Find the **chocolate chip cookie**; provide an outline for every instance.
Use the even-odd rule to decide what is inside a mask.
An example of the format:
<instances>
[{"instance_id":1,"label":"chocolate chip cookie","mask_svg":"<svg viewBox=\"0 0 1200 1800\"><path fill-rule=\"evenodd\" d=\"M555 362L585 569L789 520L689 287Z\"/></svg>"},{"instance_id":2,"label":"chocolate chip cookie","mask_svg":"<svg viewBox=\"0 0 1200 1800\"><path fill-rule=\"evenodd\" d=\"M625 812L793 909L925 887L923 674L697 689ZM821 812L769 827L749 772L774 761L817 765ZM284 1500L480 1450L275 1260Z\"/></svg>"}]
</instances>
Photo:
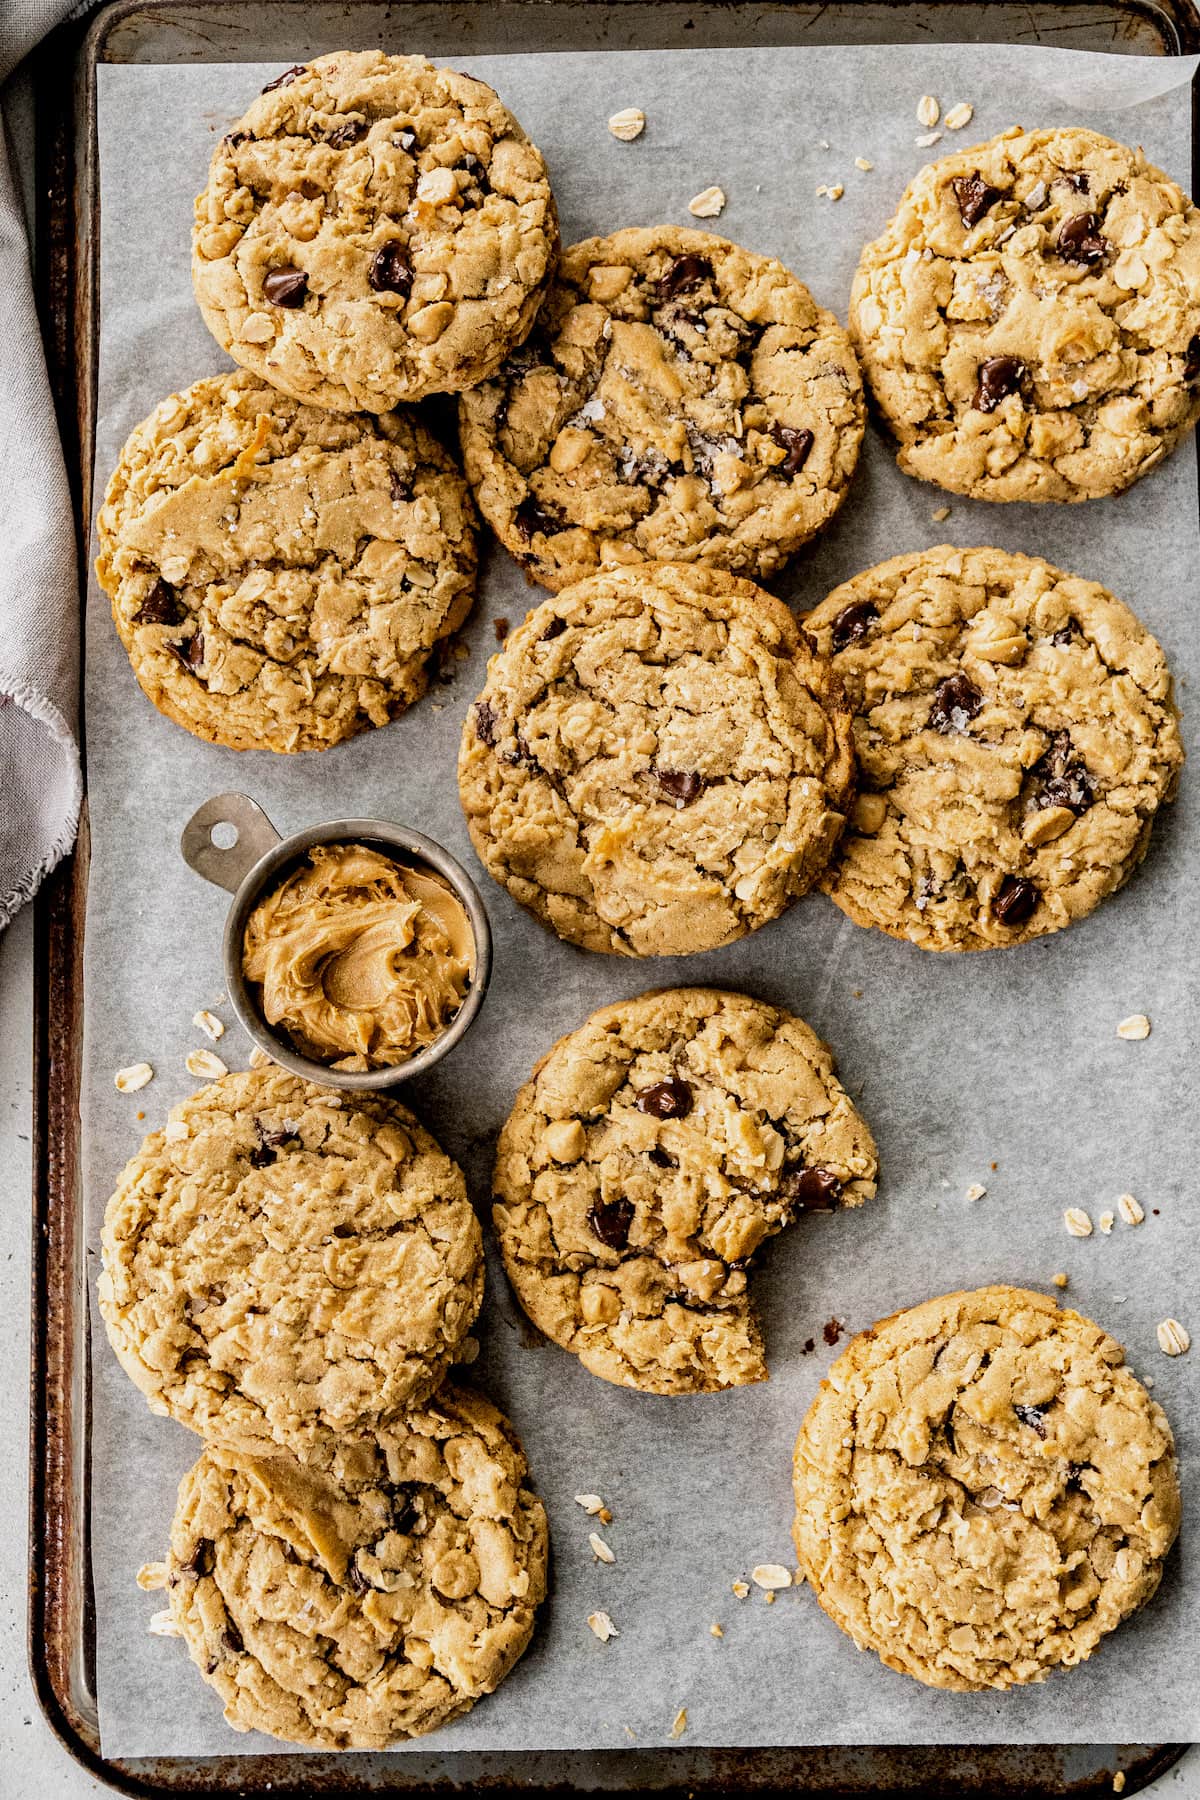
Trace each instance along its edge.
<instances>
[{"instance_id":1,"label":"chocolate chip cookie","mask_svg":"<svg viewBox=\"0 0 1200 1800\"><path fill-rule=\"evenodd\" d=\"M323 748L396 717L425 691L426 662L440 640L461 625L473 603L476 571L474 512L466 484L436 440L410 415L331 414L278 393L249 373L239 372L204 380L161 403L129 436L98 515L98 574L139 684L161 712L199 737L234 748L287 752Z\"/></svg>"},{"instance_id":2,"label":"chocolate chip cookie","mask_svg":"<svg viewBox=\"0 0 1200 1800\"><path fill-rule=\"evenodd\" d=\"M506 546L541 584L556 591L610 564L659 559L696 562L754 577L769 575L831 518L842 502L857 461L865 422L861 379L847 333L782 264L700 231L660 226L590 239L566 250L534 333L493 380L461 397L463 457L483 514Z\"/></svg>"},{"instance_id":3,"label":"chocolate chip cookie","mask_svg":"<svg viewBox=\"0 0 1200 1800\"><path fill-rule=\"evenodd\" d=\"M826 659L816 655L784 605L746 580L695 566L652 564L604 571L538 606L492 660L484 691L467 716L459 762L460 791L473 843L490 874L563 938L589 949L628 955L681 955L726 944L776 917L823 869L845 818L853 777L849 707Z\"/></svg>"},{"instance_id":4,"label":"chocolate chip cookie","mask_svg":"<svg viewBox=\"0 0 1200 1800\"><path fill-rule=\"evenodd\" d=\"M853 286L849 321L875 401L899 443L900 469L957 493L995 501L1077 501L1121 492L1161 461L1200 418L1200 212L1173 181L1134 150L1083 128L1008 132L926 166L909 186L883 236L864 247Z\"/></svg>"},{"instance_id":5,"label":"chocolate chip cookie","mask_svg":"<svg viewBox=\"0 0 1200 1800\"><path fill-rule=\"evenodd\" d=\"M1100 586L1035 559L990 548L965 550L945 546L893 558L838 587L805 621L805 628L834 663L856 711L854 726L860 790L846 835L822 883L848 917L933 950L972 950L1019 943L1060 929L1085 915L1122 884L1145 855L1155 814L1174 793L1183 758L1171 679L1161 648L1126 607Z\"/></svg>"},{"instance_id":6,"label":"chocolate chip cookie","mask_svg":"<svg viewBox=\"0 0 1200 1800\"><path fill-rule=\"evenodd\" d=\"M338 1475L319 1473L288 1456L261 1457L209 1448L181 1483L166 1572L170 1612L196 1665L224 1702L226 1719L237 1730L260 1730L285 1741L336 1750L382 1747L426 1733L460 1716L499 1685L527 1646L545 1590L548 1538L544 1509L530 1488L526 1461L511 1426L487 1400L449 1385L374 1440L363 1440Z\"/></svg>"},{"instance_id":7,"label":"chocolate chip cookie","mask_svg":"<svg viewBox=\"0 0 1200 1800\"><path fill-rule=\"evenodd\" d=\"M173 1417L213 1442L258 1456L284 1447L315 1461L327 1459L335 1434L374 1428L435 1389L458 1352L479 1308L483 1287L482 1238L460 1170L405 1108L383 1097L335 1095L275 1068L228 1075L173 1109L166 1129L152 1132L122 1174L106 1211L98 1299L113 1349L154 1411Z\"/></svg>"},{"instance_id":8,"label":"chocolate chip cookie","mask_svg":"<svg viewBox=\"0 0 1200 1800\"><path fill-rule=\"evenodd\" d=\"M823 1609L862 1648L874 1649L886 1665L935 1687L961 1691L1010 1688L1086 1660L1105 1636L1154 1593L1180 1522L1180 1497L1171 1432L1165 1414L1123 1364L1123 1348L1096 1325L1037 1293L995 1286L935 1299L884 1320L853 1340L822 1383L795 1445L795 1539L799 1560Z\"/></svg>"},{"instance_id":9,"label":"chocolate chip cookie","mask_svg":"<svg viewBox=\"0 0 1200 1800\"><path fill-rule=\"evenodd\" d=\"M470 76L435 67L422 57L342 51L290 69L272 81L214 152L206 188L196 201L192 267L196 299L213 336L235 360L294 397L328 409L381 411L435 392L456 392L490 376L528 332L552 271L558 242L555 208L543 159L491 88Z\"/></svg>"},{"instance_id":10,"label":"chocolate chip cookie","mask_svg":"<svg viewBox=\"0 0 1200 1800\"><path fill-rule=\"evenodd\" d=\"M603 1008L563 1039L537 1064L501 1133L496 1160L494 1219L506 1267L520 1302L537 1327L606 1381L659 1394L711 1392L767 1378L762 1338L748 1292L748 1269L761 1244L806 1211L858 1205L875 1193L876 1151L870 1132L834 1074L833 1054L800 1019L746 995L693 987L656 992Z\"/></svg>"}]
</instances>

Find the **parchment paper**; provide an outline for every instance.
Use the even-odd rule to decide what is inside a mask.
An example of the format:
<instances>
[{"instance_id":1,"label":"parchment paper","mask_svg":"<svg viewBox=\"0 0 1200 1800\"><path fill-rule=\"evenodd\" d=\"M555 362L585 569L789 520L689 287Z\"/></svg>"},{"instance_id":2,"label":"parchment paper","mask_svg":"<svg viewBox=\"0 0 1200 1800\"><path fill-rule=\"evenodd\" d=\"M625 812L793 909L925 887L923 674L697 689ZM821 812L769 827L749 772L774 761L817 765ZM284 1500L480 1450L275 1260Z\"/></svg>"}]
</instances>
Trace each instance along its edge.
<instances>
[{"instance_id":1,"label":"parchment paper","mask_svg":"<svg viewBox=\"0 0 1200 1800\"><path fill-rule=\"evenodd\" d=\"M1174 1313L1200 1338L1193 1187L1200 833L1193 768L1138 877L1088 921L1034 946L983 955L935 957L851 925L822 897L729 949L680 961L638 962L589 955L556 942L480 874L496 937L496 970L483 1016L460 1050L406 1097L464 1166L485 1208L494 1135L535 1057L597 1005L656 985L718 982L788 1005L831 1042L881 1146L880 1196L854 1215L805 1218L772 1245L756 1281L772 1373L770 1384L717 1397L663 1400L613 1389L554 1346L530 1348L493 1255L474 1380L513 1416L551 1515L554 1585L533 1648L497 1694L420 1749L582 1748L666 1743L678 1708L687 1706L686 1743L718 1745L1183 1739L1200 1735L1200 1705L1188 1629L1200 1588L1193 1536L1185 1530L1157 1598L1083 1667L1029 1690L977 1697L935 1693L859 1654L802 1589L737 1601L729 1584L763 1559L790 1563L792 1438L832 1352L822 1329L834 1317L849 1331L932 1294L995 1280L1046 1287L1057 1269L1070 1273L1069 1300L1126 1341L1134 1370L1153 1377L1179 1437L1185 1492L1196 1505L1199 1350L1171 1362L1156 1349L1155 1322ZM1142 144L1185 185L1189 181L1191 65L1025 49L922 46L468 59L504 96L549 158L567 240L628 224L687 220L687 199L714 181L730 196L718 231L786 261L843 319L856 256L928 153L914 145L918 96L974 102L974 123L945 150L1019 122L1079 122ZM396 725L318 755L237 754L201 743L156 714L135 685L100 592L92 590L87 636L87 731L92 830L83 1111L92 1274L102 1208L123 1160L195 1083L183 1067L200 1005L222 1012L219 944L226 897L187 872L176 850L181 823L209 794L244 787L285 831L332 815L381 815L418 825L475 867L454 789L455 752L465 710L480 686L498 615L516 621L537 597L502 551L491 554L459 674ZM226 365L192 305L188 272L189 213L213 143L276 67L101 68L102 350L96 482L101 491L126 433L165 394ZM1165 644L1187 705L1200 654L1196 461L1190 443L1124 499L1073 507L977 506L901 477L873 432L841 519L780 585L801 606L888 553L949 540L1039 552L1123 595ZM135 1570L164 1551L176 1483L200 1448L187 1431L150 1415L96 1329L92 1447L92 1538L103 1749L120 1756L272 1749L268 1739L234 1737L180 1644L146 1633L160 1598L136 1590ZM1063 1231L1063 1207L1110 1208L1125 1189L1141 1198L1147 1222L1079 1242ZM575 1492L599 1492L613 1509L614 1567L594 1563ZM649 116L644 139L624 146L604 128L609 113L634 103ZM137 1097L114 1092L113 1071L147 1057L158 1075ZM1135 1010L1154 1020L1148 1042L1118 1042L1115 1024ZM622 1635L603 1647L584 1624L593 1608L607 1609ZM241 1067L249 1047L234 1025L219 1050ZM846 185L838 204L814 196L820 182Z\"/></svg>"}]
</instances>

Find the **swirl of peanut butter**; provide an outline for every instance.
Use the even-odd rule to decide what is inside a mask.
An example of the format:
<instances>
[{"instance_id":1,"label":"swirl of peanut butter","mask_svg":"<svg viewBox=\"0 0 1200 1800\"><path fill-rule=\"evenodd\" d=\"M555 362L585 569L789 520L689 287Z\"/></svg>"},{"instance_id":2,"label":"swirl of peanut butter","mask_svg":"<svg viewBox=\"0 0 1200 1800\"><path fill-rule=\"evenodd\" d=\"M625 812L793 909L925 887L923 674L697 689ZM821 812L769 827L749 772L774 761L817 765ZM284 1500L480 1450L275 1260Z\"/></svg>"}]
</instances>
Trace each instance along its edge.
<instances>
[{"instance_id":1,"label":"swirl of peanut butter","mask_svg":"<svg viewBox=\"0 0 1200 1800\"><path fill-rule=\"evenodd\" d=\"M317 845L285 880L258 902L248 920L243 941L243 972L268 1023L283 1032L301 1053L338 1069L357 1070L398 1065L440 1036L463 1002L473 972L475 947L466 911L450 887L431 871L405 866L362 844Z\"/></svg>"}]
</instances>

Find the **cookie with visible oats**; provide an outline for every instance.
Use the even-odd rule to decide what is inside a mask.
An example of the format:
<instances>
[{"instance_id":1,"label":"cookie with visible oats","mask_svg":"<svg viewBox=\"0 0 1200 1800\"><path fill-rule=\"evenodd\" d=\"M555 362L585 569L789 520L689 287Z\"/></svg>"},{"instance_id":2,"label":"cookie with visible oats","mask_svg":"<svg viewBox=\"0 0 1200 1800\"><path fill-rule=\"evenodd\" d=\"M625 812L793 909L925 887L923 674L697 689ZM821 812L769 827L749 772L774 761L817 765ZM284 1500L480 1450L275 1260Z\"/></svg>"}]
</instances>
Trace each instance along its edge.
<instances>
[{"instance_id":1,"label":"cookie with visible oats","mask_svg":"<svg viewBox=\"0 0 1200 1800\"><path fill-rule=\"evenodd\" d=\"M658 225L587 240L566 250L533 334L496 377L459 400L463 455L481 510L505 545L541 584L556 591L612 563L662 559L703 564L752 577L769 576L831 519L844 498L858 458L865 417L861 379L847 333L782 264L700 231Z\"/></svg>"},{"instance_id":2,"label":"cookie with visible oats","mask_svg":"<svg viewBox=\"0 0 1200 1800\"><path fill-rule=\"evenodd\" d=\"M715 570L669 563L609 569L542 603L507 639L465 724L459 760L460 792L473 843L490 874L561 937L589 949L625 955L683 955L725 944L772 920L821 874L844 821L853 782L849 711L836 678L782 603L749 582Z\"/></svg>"},{"instance_id":3,"label":"cookie with visible oats","mask_svg":"<svg viewBox=\"0 0 1200 1800\"><path fill-rule=\"evenodd\" d=\"M849 917L931 950L974 950L1020 943L1063 928L1086 915L1124 882L1145 856L1155 815L1175 791L1183 755L1170 673L1161 649L1126 606L1096 584L1035 559L991 548L966 550L943 546L890 559L839 587L805 619L805 628L834 663L853 706L860 789L846 833L822 884Z\"/></svg>"},{"instance_id":4,"label":"cookie with visible oats","mask_svg":"<svg viewBox=\"0 0 1200 1800\"><path fill-rule=\"evenodd\" d=\"M1017 128L927 165L908 187L885 233L863 250L851 293L850 325L876 405L898 441L900 469L957 493L994 501L1075 501L1120 493L1161 461L1200 418L1200 210L1141 152L1079 127L1023 131Z\"/></svg>"},{"instance_id":5,"label":"cookie with visible oats","mask_svg":"<svg viewBox=\"0 0 1200 1800\"><path fill-rule=\"evenodd\" d=\"M528 1645L546 1588L548 1526L513 1428L488 1401L450 1385L378 1435L345 1447L340 1468L324 1475L288 1456L258 1457L209 1447L181 1484L166 1569L170 1614L197 1666L224 1703L226 1720L238 1731L260 1730L285 1741L330 1750L375 1749L427 1733L464 1714L503 1680Z\"/></svg>"},{"instance_id":6,"label":"cookie with visible oats","mask_svg":"<svg viewBox=\"0 0 1200 1800\"><path fill-rule=\"evenodd\" d=\"M1011 1688L1085 1661L1109 1633L1154 1594L1179 1527L1181 1504L1172 1436L1165 1414L1125 1366L1122 1347L1098 1326L1037 1292L994 1286L938 1298L887 1318L852 1340L824 1380L799 1433L794 1456L795 1542L800 1563L823 1609L863 1649L873 1649L887 1666L934 1687L963 1691Z\"/></svg>"},{"instance_id":7,"label":"cookie with visible oats","mask_svg":"<svg viewBox=\"0 0 1200 1800\"><path fill-rule=\"evenodd\" d=\"M553 269L558 240L556 210L542 156L488 84L418 57L342 51L289 70L269 84L214 152L206 188L196 201L192 267L196 300L214 338L236 361L300 400L331 409L381 412L432 393L456 392L490 376L528 332Z\"/></svg>"},{"instance_id":8,"label":"cookie with visible oats","mask_svg":"<svg viewBox=\"0 0 1200 1800\"><path fill-rule=\"evenodd\" d=\"M471 611L476 578L475 515L465 482L442 447L410 413L334 415L278 393L251 374L240 371L200 381L163 402L129 435L98 516L98 578L111 599L114 621L141 687L161 712L197 736L233 748L288 752L323 748L397 717L426 690L426 660Z\"/></svg>"},{"instance_id":9,"label":"cookie with visible oats","mask_svg":"<svg viewBox=\"0 0 1200 1800\"><path fill-rule=\"evenodd\" d=\"M174 1108L165 1130L152 1132L124 1170L106 1210L98 1302L115 1353L154 1411L174 1417L211 1442L260 1456L286 1448L315 1463L329 1460L340 1434L375 1429L436 1388L460 1350L482 1300L482 1236L459 1169L406 1109L383 1096L338 1096L273 1067L228 1075Z\"/></svg>"},{"instance_id":10,"label":"cookie with visible oats","mask_svg":"<svg viewBox=\"0 0 1200 1800\"><path fill-rule=\"evenodd\" d=\"M711 1392L767 1378L763 1340L747 1289L749 1266L760 1246L805 1211L858 1205L874 1194L877 1159L872 1136L834 1073L833 1055L803 1021L750 996L700 987L654 992L605 1007L556 1044L536 1066L499 1137L493 1216L506 1268L520 1302L536 1326L604 1380L661 1394Z\"/></svg>"}]
</instances>

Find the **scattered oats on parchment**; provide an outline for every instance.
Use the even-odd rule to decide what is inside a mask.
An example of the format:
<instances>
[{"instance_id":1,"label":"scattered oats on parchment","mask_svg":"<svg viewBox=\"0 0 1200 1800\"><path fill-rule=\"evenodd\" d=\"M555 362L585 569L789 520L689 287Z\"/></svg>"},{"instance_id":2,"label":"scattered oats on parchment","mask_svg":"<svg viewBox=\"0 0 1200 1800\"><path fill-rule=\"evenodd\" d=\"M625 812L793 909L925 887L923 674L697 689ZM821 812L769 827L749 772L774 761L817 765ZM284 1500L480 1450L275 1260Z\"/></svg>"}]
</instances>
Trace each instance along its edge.
<instances>
[{"instance_id":1,"label":"scattered oats on parchment","mask_svg":"<svg viewBox=\"0 0 1200 1800\"><path fill-rule=\"evenodd\" d=\"M594 1531L589 1533L588 1542L597 1560L608 1565L615 1564L616 1558L610 1546Z\"/></svg>"},{"instance_id":2,"label":"scattered oats on parchment","mask_svg":"<svg viewBox=\"0 0 1200 1800\"><path fill-rule=\"evenodd\" d=\"M948 110L944 118L943 122L947 130L956 131L961 129L970 123L973 116L973 107L970 103L960 102Z\"/></svg>"},{"instance_id":3,"label":"scattered oats on parchment","mask_svg":"<svg viewBox=\"0 0 1200 1800\"><path fill-rule=\"evenodd\" d=\"M784 1589L792 1586L792 1574L785 1566L777 1564L760 1564L751 1571L751 1579L760 1589L767 1590Z\"/></svg>"},{"instance_id":4,"label":"scattered oats on parchment","mask_svg":"<svg viewBox=\"0 0 1200 1800\"><path fill-rule=\"evenodd\" d=\"M866 158L860 156L854 159L854 165L860 172L869 172L873 170L874 166L873 162Z\"/></svg>"},{"instance_id":5,"label":"scattered oats on parchment","mask_svg":"<svg viewBox=\"0 0 1200 1800\"><path fill-rule=\"evenodd\" d=\"M951 511L950 507L947 505L938 507L932 511L931 516L932 521L938 523L943 523L949 518Z\"/></svg>"},{"instance_id":6,"label":"scattered oats on parchment","mask_svg":"<svg viewBox=\"0 0 1200 1800\"><path fill-rule=\"evenodd\" d=\"M228 1069L223 1060L212 1051L198 1049L190 1052L185 1059L185 1066L188 1072L199 1079L214 1080L227 1075Z\"/></svg>"},{"instance_id":7,"label":"scattered oats on parchment","mask_svg":"<svg viewBox=\"0 0 1200 1800\"><path fill-rule=\"evenodd\" d=\"M1092 1222L1087 1212L1083 1209L1076 1207L1072 1207L1064 1210L1063 1217L1064 1224L1069 1234L1075 1237L1083 1238L1091 1235L1093 1230Z\"/></svg>"},{"instance_id":8,"label":"scattered oats on parchment","mask_svg":"<svg viewBox=\"0 0 1200 1800\"><path fill-rule=\"evenodd\" d=\"M1129 1225L1135 1226L1144 1221L1145 1215L1143 1208L1132 1194L1124 1193L1118 1197L1116 1204L1119 1213L1123 1221Z\"/></svg>"},{"instance_id":9,"label":"scattered oats on parchment","mask_svg":"<svg viewBox=\"0 0 1200 1800\"><path fill-rule=\"evenodd\" d=\"M987 1189L981 1184L975 1183L966 1189L965 1197L967 1201L974 1202L986 1197Z\"/></svg>"},{"instance_id":10,"label":"scattered oats on parchment","mask_svg":"<svg viewBox=\"0 0 1200 1800\"><path fill-rule=\"evenodd\" d=\"M687 1711L685 1707L681 1707L677 1713L673 1721L670 1734L673 1739L681 1738L687 1727Z\"/></svg>"},{"instance_id":11,"label":"scattered oats on parchment","mask_svg":"<svg viewBox=\"0 0 1200 1800\"><path fill-rule=\"evenodd\" d=\"M120 1093L130 1093L139 1091L153 1079L154 1071L150 1063L142 1061L117 1070L114 1077L115 1086Z\"/></svg>"},{"instance_id":12,"label":"scattered oats on parchment","mask_svg":"<svg viewBox=\"0 0 1200 1800\"><path fill-rule=\"evenodd\" d=\"M1159 1323L1156 1329L1156 1334L1160 1349L1167 1355L1173 1357L1185 1354L1190 1349L1190 1336L1182 1324L1174 1318L1168 1317Z\"/></svg>"},{"instance_id":13,"label":"scattered oats on parchment","mask_svg":"<svg viewBox=\"0 0 1200 1800\"><path fill-rule=\"evenodd\" d=\"M606 1643L620 1634L609 1614L604 1611L594 1611L587 1616L587 1625L595 1635L602 1643Z\"/></svg>"},{"instance_id":14,"label":"scattered oats on parchment","mask_svg":"<svg viewBox=\"0 0 1200 1800\"><path fill-rule=\"evenodd\" d=\"M750 1586L743 1580L739 1579L733 1581L731 1585L731 1590L735 1596L740 1600L746 1598L750 1592Z\"/></svg>"},{"instance_id":15,"label":"scattered oats on parchment","mask_svg":"<svg viewBox=\"0 0 1200 1800\"><path fill-rule=\"evenodd\" d=\"M151 1635L177 1638L183 1635L181 1629L172 1619L169 1609L163 1609L151 1615L148 1625L148 1630Z\"/></svg>"},{"instance_id":16,"label":"scattered oats on parchment","mask_svg":"<svg viewBox=\"0 0 1200 1800\"><path fill-rule=\"evenodd\" d=\"M218 1041L224 1034L226 1028L223 1022L209 1010L202 1009L193 1015L192 1023L206 1035L212 1041Z\"/></svg>"},{"instance_id":17,"label":"scattered oats on parchment","mask_svg":"<svg viewBox=\"0 0 1200 1800\"><path fill-rule=\"evenodd\" d=\"M623 142L633 142L645 129L646 117L641 109L634 107L627 107L616 112L608 119L608 129L613 136Z\"/></svg>"},{"instance_id":18,"label":"scattered oats on parchment","mask_svg":"<svg viewBox=\"0 0 1200 1800\"><path fill-rule=\"evenodd\" d=\"M1125 1041L1143 1041L1150 1035L1151 1025L1149 1018L1143 1014L1132 1014L1121 1020L1116 1029L1116 1036Z\"/></svg>"},{"instance_id":19,"label":"scattered oats on parchment","mask_svg":"<svg viewBox=\"0 0 1200 1800\"><path fill-rule=\"evenodd\" d=\"M714 218L720 215L727 202L726 194L719 186L713 185L698 193L688 204L688 212L699 218Z\"/></svg>"},{"instance_id":20,"label":"scattered oats on parchment","mask_svg":"<svg viewBox=\"0 0 1200 1800\"><path fill-rule=\"evenodd\" d=\"M273 1065L273 1059L257 1044L252 1047L249 1056L249 1065L251 1069L262 1069Z\"/></svg>"},{"instance_id":21,"label":"scattered oats on parchment","mask_svg":"<svg viewBox=\"0 0 1200 1800\"><path fill-rule=\"evenodd\" d=\"M940 114L940 108L938 100L934 96L927 94L921 97L917 105L916 112L917 121L923 128L931 128L937 124Z\"/></svg>"}]
</instances>

